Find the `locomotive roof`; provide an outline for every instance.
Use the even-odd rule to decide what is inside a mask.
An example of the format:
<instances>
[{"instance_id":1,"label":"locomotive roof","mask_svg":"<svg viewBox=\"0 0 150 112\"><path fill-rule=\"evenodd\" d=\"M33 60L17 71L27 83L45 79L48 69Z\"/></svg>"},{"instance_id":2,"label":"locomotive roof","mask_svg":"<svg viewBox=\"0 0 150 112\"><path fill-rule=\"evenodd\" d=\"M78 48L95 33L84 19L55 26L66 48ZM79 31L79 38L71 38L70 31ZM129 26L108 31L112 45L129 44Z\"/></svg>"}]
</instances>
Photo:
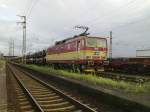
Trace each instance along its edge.
<instances>
[{"instance_id":1,"label":"locomotive roof","mask_svg":"<svg viewBox=\"0 0 150 112\"><path fill-rule=\"evenodd\" d=\"M75 37L71 37L60 41L56 41L55 45L57 45L67 42L68 40L72 40L78 38L83 38L92 37L94 36L73 36ZM106 39L107 38L98 37L94 37L96 38Z\"/></svg>"},{"instance_id":2,"label":"locomotive roof","mask_svg":"<svg viewBox=\"0 0 150 112\"><path fill-rule=\"evenodd\" d=\"M75 36L73 37L72 37L59 41L58 41L54 44L57 45L64 43L69 40L70 40L81 37L82 36Z\"/></svg>"}]
</instances>

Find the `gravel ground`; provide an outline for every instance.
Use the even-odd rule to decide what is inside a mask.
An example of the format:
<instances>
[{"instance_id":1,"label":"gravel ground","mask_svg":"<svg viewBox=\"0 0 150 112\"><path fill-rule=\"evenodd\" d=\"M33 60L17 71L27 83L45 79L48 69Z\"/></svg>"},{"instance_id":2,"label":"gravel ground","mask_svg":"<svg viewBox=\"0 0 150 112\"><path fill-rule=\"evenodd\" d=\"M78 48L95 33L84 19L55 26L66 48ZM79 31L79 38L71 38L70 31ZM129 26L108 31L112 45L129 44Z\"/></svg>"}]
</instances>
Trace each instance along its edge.
<instances>
[{"instance_id":1,"label":"gravel ground","mask_svg":"<svg viewBox=\"0 0 150 112\"><path fill-rule=\"evenodd\" d=\"M6 82L6 77L5 68L5 64L4 63L0 63L0 112L7 112L7 95Z\"/></svg>"},{"instance_id":2,"label":"gravel ground","mask_svg":"<svg viewBox=\"0 0 150 112\"><path fill-rule=\"evenodd\" d=\"M16 89L14 85L15 84L13 79L14 79L12 75L12 74L8 68L6 68L6 80L7 94L7 106L8 104L7 108L7 112L20 112L17 107L18 107L18 105L16 95L15 89Z\"/></svg>"}]
</instances>

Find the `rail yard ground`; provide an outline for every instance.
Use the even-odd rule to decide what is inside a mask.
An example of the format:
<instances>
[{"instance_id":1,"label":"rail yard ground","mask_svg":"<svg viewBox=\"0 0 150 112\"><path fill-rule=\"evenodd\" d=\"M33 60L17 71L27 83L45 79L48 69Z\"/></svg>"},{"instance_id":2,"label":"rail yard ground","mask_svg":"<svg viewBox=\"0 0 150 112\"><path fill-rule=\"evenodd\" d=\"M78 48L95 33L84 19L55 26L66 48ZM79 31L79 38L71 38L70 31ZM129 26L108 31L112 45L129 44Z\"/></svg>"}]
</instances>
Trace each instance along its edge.
<instances>
[{"instance_id":1,"label":"rail yard ground","mask_svg":"<svg viewBox=\"0 0 150 112\"><path fill-rule=\"evenodd\" d=\"M68 78L74 80L80 81L80 82L88 84L93 86L94 87L101 89L107 92L117 96L122 97L126 99L129 99L139 103L150 107L150 95L149 97L150 91L150 82L146 82L141 84L141 83L128 82L122 81L115 81L111 79L104 78L89 74L90 75L81 74L83 75L76 73L71 73L64 70L56 70L47 66L43 66L29 65L24 65L28 68L41 72L46 73L50 75L53 74L63 77Z\"/></svg>"},{"instance_id":2,"label":"rail yard ground","mask_svg":"<svg viewBox=\"0 0 150 112\"><path fill-rule=\"evenodd\" d=\"M27 72L38 78L42 80L46 83L50 83L58 89L59 89L75 98L79 101L84 102L84 104L87 104L94 109L99 112L99 111L108 112L127 112L125 111L134 112L149 112L150 106L150 82L140 83L130 82L120 81L116 81L111 79L99 77L95 75L89 74L84 74L69 72L65 70L57 70L52 68L48 66L26 65L14 64L14 68L15 67L22 71L22 73L26 73ZM0 112L5 112L10 111L15 112L17 108L12 105L18 104L17 103L17 97L13 89L14 89L13 84L10 77L9 78L8 72L10 75L9 67L6 67L6 76L5 73L5 63L4 61L0 61L1 71L0 78L2 77L1 76L5 76L2 80L0 79L1 83L0 88L2 92L0 94L1 101L1 105ZM95 91L91 93L87 91L93 91L94 89ZM58 77L58 79L53 77ZM143 108L145 110L147 111L143 111ZM16 73L18 72L13 72ZM70 81L69 83L67 82ZM67 86L69 85L70 87ZM90 88L89 90L87 89ZM104 101L107 100L109 101Z\"/></svg>"},{"instance_id":3,"label":"rail yard ground","mask_svg":"<svg viewBox=\"0 0 150 112\"><path fill-rule=\"evenodd\" d=\"M123 92L118 89L115 90L115 93L112 88L106 89L105 87L105 89L100 86L95 85L95 86L92 85L88 83L84 83L83 81L79 80L75 80L71 78L68 78L63 76L57 75L53 73L49 74L43 72L42 74L41 69L39 73L37 70L35 70L31 69L24 66L19 66L21 65L17 66L20 67L27 72L28 72L34 76L38 77L44 81L45 82L54 83L55 87L57 85L58 88L62 90L62 87L66 92L66 88L69 92L70 95L70 91L79 95L80 96L85 96L88 101L89 102L85 104L91 105L91 101L93 105L94 103L94 102L100 106L95 106L103 112L127 112L125 111L133 112L149 112L150 109L148 105L146 106L140 102L136 103L135 98L134 100L128 99L123 95L120 94L123 93ZM78 98L76 98L80 101L82 98L80 97ZM72 95L70 96L77 97L76 95ZM101 109L101 108L105 108L105 109ZM70 89L70 90L67 89L71 88ZM108 110L110 109L111 107L111 110ZM89 100L90 99L91 97L91 100ZM64 88L65 86L65 90ZM107 107L108 109L106 109ZM128 101L129 100L131 101ZM115 109L112 109L113 108ZM144 108L144 111L143 110Z\"/></svg>"},{"instance_id":4,"label":"rail yard ground","mask_svg":"<svg viewBox=\"0 0 150 112\"><path fill-rule=\"evenodd\" d=\"M61 112L96 112L96 111L89 107L77 101L70 96L69 96L65 94L60 90L57 89L53 86L43 81L39 78L36 77L31 74L28 73L16 66L10 65L12 64L7 64L7 69L9 72L8 76L9 75L13 81L12 85L14 85L14 89L16 92L17 106L16 104L17 109L20 112Z\"/></svg>"},{"instance_id":5,"label":"rail yard ground","mask_svg":"<svg viewBox=\"0 0 150 112\"><path fill-rule=\"evenodd\" d=\"M71 87L73 86L66 86L58 84L58 83L58 82L55 82L55 80L51 80L51 78L45 78L47 77L41 74L36 73L35 74L33 70L31 73L28 70L30 69L24 69L19 66L17 67L13 66L11 67L14 72L15 69L13 68L17 68L18 68L18 69L20 72L20 74L17 74L21 76L23 73L27 75L32 75L32 76L37 78L48 84L53 85L54 87L59 89L60 90L64 93L72 97L73 98L77 99L75 100L82 102L80 103L84 102L82 103L86 104L91 107L95 110L97 111L95 112L126 112L122 110L124 109L119 109L118 107L114 107L103 103L98 102L94 102L96 101L96 99L92 100L94 99L91 99L84 94L84 95L81 94L81 91L80 94L74 93L74 90L77 90ZM66 89L70 88L71 90L71 92L64 89L64 88L68 88ZM86 96L84 98L80 96ZM63 82L60 80L59 80L59 82ZM52 82L52 81L56 83L56 84L53 83ZM57 84L59 85L57 86L55 85ZM84 111L82 112L86 112L88 111ZM7 68L9 68L8 66ZM16 73L15 71L14 73ZM29 81L28 83L30 83ZM86 97L86 101L85 99ZM45 79L47 80L44 80Z\"/></svg>"},{"instance_id":6,"label":"rail yard ground","mask_svg":"<svg viewBox=\"0 0 150 112\"><path fill-rule=\"evenodd\" d=\"M6 82L5 66L5 62L1 60L0 61L0 112L7 112L7 95Z\"/></svg>"}]
</instances>

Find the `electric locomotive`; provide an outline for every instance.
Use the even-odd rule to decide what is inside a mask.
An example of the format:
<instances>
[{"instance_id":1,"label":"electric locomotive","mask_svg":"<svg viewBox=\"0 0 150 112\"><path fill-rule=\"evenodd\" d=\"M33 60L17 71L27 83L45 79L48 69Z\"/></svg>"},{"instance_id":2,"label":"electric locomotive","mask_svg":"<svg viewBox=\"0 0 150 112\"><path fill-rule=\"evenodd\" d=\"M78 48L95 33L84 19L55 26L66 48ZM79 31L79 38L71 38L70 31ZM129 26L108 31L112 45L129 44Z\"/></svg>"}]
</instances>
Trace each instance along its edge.
<instances>
[{"instance_id":1,"label":"electric locomotive","mask_svg":"<svg viewBox=\"0 0 150 112\"><path fill-rule=\"evenodd\" d=\"M75 68L76 70L78 69L81 71L91 71L89 72L98 71L104 71L104 65L107 60L107 39L102 37L100 37L88 36L88 33L85 32L81 34L73 37L72 38L68 38L61 41L57 41L54 46L50 47L47 49L46 62L51 65L58 68L62 67L67 68Z\"/></svg>"}]
</instances>

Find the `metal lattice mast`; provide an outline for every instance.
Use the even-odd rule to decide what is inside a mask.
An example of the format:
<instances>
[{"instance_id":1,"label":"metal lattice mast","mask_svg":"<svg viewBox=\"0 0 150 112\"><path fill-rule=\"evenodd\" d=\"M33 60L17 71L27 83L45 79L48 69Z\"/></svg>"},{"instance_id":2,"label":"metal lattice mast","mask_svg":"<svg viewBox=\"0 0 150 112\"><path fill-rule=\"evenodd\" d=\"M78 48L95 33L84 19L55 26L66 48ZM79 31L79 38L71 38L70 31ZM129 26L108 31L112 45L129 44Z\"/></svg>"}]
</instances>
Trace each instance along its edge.
<instances>
[{"instance_id":1,"label":"metal lattice mast","mask_svg":"<svg viewBox=\"0 0 150 112\"><path fill-rule=\"evenodd\" d=\"M22 57L22 62L25 63L24 58L25 60L26 48L26 16L23 16L17 15L23 19L23 21L21 22L16 22L19 23L22 25L23 29L23 37L22 50L22 55L23 59Z\"/></svg>"},{"instance_id":2,"label":"metal lattice mast","mask_svg":"<svg viewBox=\"0 0 150 112\"><path fill-rule=\"evenodd\" d=\"M14 40L12 40L12 56L14 56Z\"/></svg>"},{"instance_id":3,"label":"metal lattice mast","mask_svg":"<svg viewBox=\"0 0 150 112\"><path fill-rule=\"evenodd\" d=\"M11 40L9 43L9 56L11 56Z\"/></svg>"}]
</instances>

